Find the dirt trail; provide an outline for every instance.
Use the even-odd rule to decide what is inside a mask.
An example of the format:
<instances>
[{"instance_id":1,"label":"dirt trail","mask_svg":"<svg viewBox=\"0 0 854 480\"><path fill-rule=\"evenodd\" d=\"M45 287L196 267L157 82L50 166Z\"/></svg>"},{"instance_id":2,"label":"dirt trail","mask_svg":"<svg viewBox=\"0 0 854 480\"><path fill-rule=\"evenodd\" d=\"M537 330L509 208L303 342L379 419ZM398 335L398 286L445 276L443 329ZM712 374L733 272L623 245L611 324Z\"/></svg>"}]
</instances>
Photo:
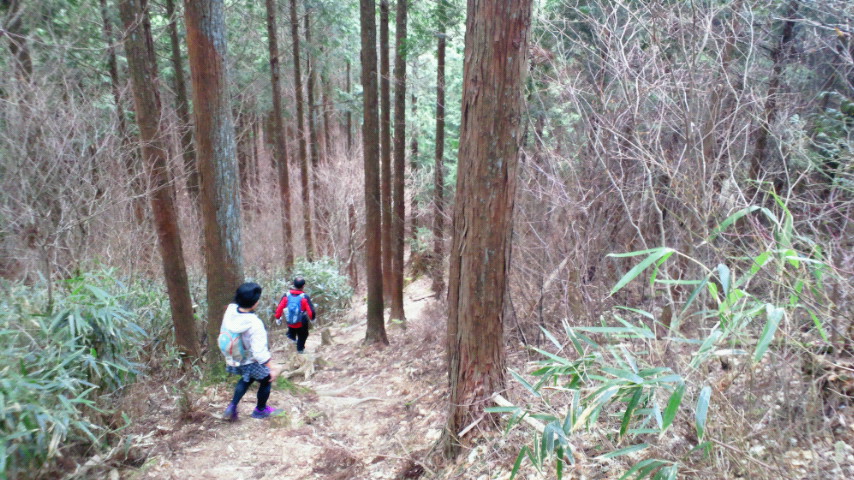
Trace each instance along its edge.
<instances>
[{"instance_id":1,"label":"dirt trail","mask_svg":"<svg viewBox=\"0 0 854 480\"><path fill-rule=\"evenodd\" d=\"M446 389L441 338L435 331L435 319L429 318L435 300L429 297L428 283L422 280L409 286L405 300L408 329L393 324L388 327L391 345L382 350L361 345L365 330L365 306L357 306L345 322L331 328L333 345L321 347L319 334L313 332L308 341L305 359L315 361L318 369L308 378L294 376L295 392L274 388L269 404L285 410L287 417L259 421L250 417L256 390L251 388L240 404L240 421L228 424L218 418L231 396L232 382L211 387L195 402L196 420L188 422L169 421L166 415L156 427L152 457L130 478L143 479L347 479L381 479L416 478L423 467L416 464L435 443L443 427ZM285 370L292 370L297 359L282 330L271 332L274 360L284 364Z\"/></svg>"}]
</instances>

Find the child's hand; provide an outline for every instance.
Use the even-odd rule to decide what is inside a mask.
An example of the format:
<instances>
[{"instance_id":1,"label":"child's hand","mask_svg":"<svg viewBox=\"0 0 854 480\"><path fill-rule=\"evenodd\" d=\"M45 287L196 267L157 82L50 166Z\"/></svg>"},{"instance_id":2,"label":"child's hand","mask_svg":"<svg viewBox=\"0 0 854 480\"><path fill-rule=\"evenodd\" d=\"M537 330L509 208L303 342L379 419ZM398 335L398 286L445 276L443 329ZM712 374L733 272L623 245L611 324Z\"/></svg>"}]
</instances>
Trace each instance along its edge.
<instances>
[{"instance_id":1,"label":"child's hand","mask_svg":"<svg viewBox=\"0 0 854 480\"><path fill-rule=\"evenodd\" d=\"M272 365L271 362L267 364L270 373L271 381L271 382L275 382L276 378L278 377L280 373L280 369L276 366Z\"/></svg>"}]
</instances>

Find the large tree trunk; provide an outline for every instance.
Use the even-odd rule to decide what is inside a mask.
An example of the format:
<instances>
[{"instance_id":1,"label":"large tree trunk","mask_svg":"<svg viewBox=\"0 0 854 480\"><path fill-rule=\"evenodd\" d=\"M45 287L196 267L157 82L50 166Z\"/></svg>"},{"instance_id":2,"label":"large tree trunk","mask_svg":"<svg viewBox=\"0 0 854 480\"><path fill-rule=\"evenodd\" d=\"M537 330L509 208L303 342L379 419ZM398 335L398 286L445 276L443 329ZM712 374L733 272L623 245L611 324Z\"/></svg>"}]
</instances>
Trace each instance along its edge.
<instances>
[{"instance_id":1,"label":"large tree trunk","mask_svg":"<svg viewBox=\"0 0 854 480\"><path fill-rule=\"evenodd\" d=\"M479 417L493 393L503 390L505 379L505 357L503 345L503 307L511 246L511 232L522 114L522 87L527 68L527 48L532 0L469 0L466 30L461 133L448 293L448 336L450 399L445 453L453 458L459 451L461 430Z\"/></svg>"},{"instance_id":2,"label":"large tree trunk","mask_svg":"<svg viewBox=\"0 0 854 480\"><path fill-rule=\"evenodd\" d=\"M171 61L174 72L175 80L176 110L180 125L182 153L185 173L187 177L187 188L194 201L198 203L199 185L199 178L193 145L192 129L188 98L185 81L175 9L174 0L166 0L166 5L169 22L168 27L171 45Z\"/></svg>"},{"instance_id":3,"label":"large tree trunk","mask_svg":"<svg viewBox=\"0 0 854 480\"><path fill-rule=\"evenodd\" d=\"M197 338L191 298L183 254L180 232L177 222L177 213L172 199L167 167L168 155L165 141L166 135L161 122L161 103L159 94L156 61L146 7L148 0L122 0L120 4L121 17L127 31L124 40L133 91L143 156L152 184L150 198L162 261L176 340L187 364L198 356Z\"/></svg>"},{"instance_id":4,"label":"large tree trunk","mask_svg":"<svg viewBox=\"0 0 854 480\"><path fill-rule=\"evenodd\" d=\"M404 189L405 179L406 125L405 99L406 91L406 66L407 0L397 0L395 48L396 48L394 70L395 98L394 161L393 168L394 172L392 193L393 207L393 213L391 233L392 241L392 250L391 307L390 318L405 321L403 301L405 204Z\"/></svg>"},{"instance_id":5,"label":"large tree trunk","mask_svg":"<svg viewBox=\"0 0 854 480\"><path fill-rule=\"evenodd\" d=\"M275 147L274 152L275 164L277 168L279 180L279 187L282 211L283 248L285 253L284 263L285 271L290 270L293 265L293 248L291 226L290 193L287 150L281 101L282 97L276 22L275 0L266 0L267 22L273 104L273 134Z\"/></svg>"},{"instance_id":6,"label":"large tree trunk","mask_svg":"<svg viewBox=\"0 0 854 480\"><path fill-rule=\"evenodd\" d=\"M366 217L365 232L366 240L367 314L366 343L388 344L384 325L380 234L381 230L380 219L381 212L379 174L379 129L377 95L376 21L374 0L360 0L361 52L361 80L363 88L363 124L362 129L365 184L365 205Z\"/></svg>"},{"instance_id":7,"label":"large tree trunk","mask_svg":"<svg viewBox=\"0 0 854 480\"><path fill-rule=\"evenodd\" d=\"M432 291L438 295L444 291L444 214L444 147L445 75L445 60L446 40L445 11L444 0L437 2L439 26L437 48L437 73L435 155L434 178L434 208L433 231L434 243L432 263Z\"/></svg>"},{"instance_id":8,"label":"large tree trunk","mask_svg":"<svg viewBox=\"0 0 854 480\"><path fill-rule=\"evenodd\" d=\"M304 240L307 257L312 258L313 252L311 210L311 192L309 186L308 158L305 131L305 112L301 71L299 29L299 23L297 13L296 0L290 0L291 34L292 39L294 74L295 93L297 110L297 137L299 148L299 158L301 179Z\"/></svg>"},{"instance_id":9,"label":"large tree trunk","mask_svg":"<svg viewBox=\"0 0 854 480\"><path fill-rule=\"evenodd\" d=\"M392 275L392 248L391 159L391 109L390 94L389 7L388 0L380 0L380 106L381 110L380 125L381 171L381 215L382 226L381 239L383 283L384 298L388 298L391 293Z\"/></svg>"},{"instance_id":10,"label":"large tree trunk","mask_svg":"<svg viewBox=\"0 0 854 480\"><path fill-rule=\"evenodd\" d=\"M320 159L316 120L317 115L314 94L314 90L316 83L316 72L311 54L308 50L311 46L311 29L309 12L307 9L304 19L305 38L307 47L306 56L307 80L308 125L310 149L309 148L311 163L310 167L311 185L311 193L315 193L319 192L319 183L318 174ZM313 222L316 228L321 209L317 199L317 195L313 195L314 201L308 203L313 206L314 215ZM312 261L314 256L314 236L308 238L307 257L309 261Z\"/></svg>"},{"instance_id":11,"label":"large tree trunk","mask_svg":"<svg viewBox=\"0 0 854 480\"><path fill-rule=\"evenodd\" d=\"M330 82L328 78L322 75L321 77L323 118L324 126L323 132L324 138L324 149L325 153L324 158L327 162L332 153L331 124L331 111L330 99L331 91Z\"/></svg>"},{"instance_id":12,"label":"large tree trunk","mask_svg":"<svg viewBox=\"0 0 854 480\"><path fill-rule=\"evenodd\" d=\"M208 358L211 366L222 359L214 343L219 331L223 312L232 299L235 290L243 280L239 178L236 162L235 132L229 102L226 56L226 37L223 8L223 0L184 0L189 62L191 74L196 147L201 184L200 195L204 232L208 311L207 316Z\"/></svg>"}]
</instances>

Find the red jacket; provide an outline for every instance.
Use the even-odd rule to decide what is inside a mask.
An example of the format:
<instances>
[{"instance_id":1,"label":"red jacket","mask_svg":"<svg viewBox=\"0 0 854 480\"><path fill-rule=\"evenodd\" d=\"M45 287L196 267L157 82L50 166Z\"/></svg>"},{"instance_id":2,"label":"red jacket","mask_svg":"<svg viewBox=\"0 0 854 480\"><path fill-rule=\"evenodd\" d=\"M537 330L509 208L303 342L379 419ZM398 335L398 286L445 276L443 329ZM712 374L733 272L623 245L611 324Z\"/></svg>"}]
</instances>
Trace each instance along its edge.
<instances>
[{"instance_id":1,"label":"red jacket","mask_svg":"<svg viewBox=\"0 0 854 480\"><path fill-rule=\"evenodd\" d=\"M314 311L314 307L309 296L305 294L301 302L301 310L305 312L309 319L314 319L315 314ZM287 307L288 301L288 293L282 297L282 298L275 312L275 318L280 319L284 311ZM304 292L300 290L290 290L289 295L297 295L304 294ZM300 321L299 323L288 325L289 328L298 328L302 327L302 323Z\"/></svg>"}]
</instances>

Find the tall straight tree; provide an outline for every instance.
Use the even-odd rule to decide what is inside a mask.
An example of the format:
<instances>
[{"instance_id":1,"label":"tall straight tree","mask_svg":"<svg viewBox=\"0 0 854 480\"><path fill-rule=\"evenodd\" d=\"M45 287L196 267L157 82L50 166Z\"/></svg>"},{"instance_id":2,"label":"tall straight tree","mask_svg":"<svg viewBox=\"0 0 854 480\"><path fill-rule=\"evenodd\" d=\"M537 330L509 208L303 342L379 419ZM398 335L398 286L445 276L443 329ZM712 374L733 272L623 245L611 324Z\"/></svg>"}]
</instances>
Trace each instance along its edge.
<instances>
[{"instance_id":1,"label":"tall straight tree","mask_svg":"<svg viewBox=\"0 0 854 480\"><path fill-rule=\"evenodd\" d=\"M320 147L317 132L317 109L315 103L316 70L313 55L310 51L312 47L311 32L311 23L310 12L306 10L304 18L304 26L306 45L307 90L308 116L307 121L308 125L310 149L309 148L311 162L310 166L311 180L311 191L315 193L319 191L319 181L318 176L320 157L319 153ZM317 220L321 210L317 200L317 195L314 195L314 201L309 203L313 206L314 216L313 220L316 231L318 223ZM312 260L314 252L312 247L307 254L307 259ZM310 244L314 247L314 241Z\"/></svg>"},{"instance_id":2,"label":"tall straight tree","mask_svg":"<svg viewBox=\"0 0 854 480\"><path fill-rule=\"evenodd\" d=\"M176 341L187 363L199 356L193 310L176 211L169 186L168 155L165 141L167 135L161 121L161 105L156 60L147 9L147 0L121 0L120 12L126 31L124 41L134 99L142 153L152 186L150 199L163 267Z\"/></svg>"},{"instance_id":3,"label":"tall straight tree","mask_svg":"<svg viewBox=\"0 0 854 480\"><path fill-rule=\"evenodd\" d=\"M388 0L380 0L380 105L381 111L380 124L381 171L382 247L383 292L385 297L390 296L392 280L392 231L391 152L391 112L390 87L389 8Z\"/></svg>"},{"instance_id":4,"label":"tall straight tree","mask_svg":"<svg viewBox=\"0 0 854 480\"><path fill-rule=\"evenodd\" d=\"M5 6L6 14L3 20L2 29L9 42L9 48L12 55L15 59L13 63L18 76L24 83L30 83L33 71L32 58L29 52L26 33L23 27L23 12L21 8L23 2L20 0L0 0L0 5Z\"/></svg>"},{"instance_id":5,"label":"tall straight tree","mask_svg":"<svg viewBox=\"0 0 854 480\"><path fill-rule=\"evenodd\" d=\"M269 58L271 73L271 80L273 103L273 139L275 146L274 155L276 159L275 163L278 171L280 196L282 209L282 228L285 257L284 262L285 269L289 270L293 265L293 245L292 241L290 205L291 201L290 194L287 149L283 120L282 99L276 20L276 13L275 0L266 0Z\"/></svg>"},{"instance_id":6,"label":"tall straight tree","mask_svg":"<svg viewBox=\"0 0 854 480\"><path fill-rule=\"evenodd\" d=\"M444 259L444 171L444 146L445 112L445 64L447 7L444 0L437 0L437 19L438 23L437 40L436 126L435 141L434 190L434 210L433 229L434 243L432 265L432 290L437 294L441 294L445 287L443 267Z\"/></svg>"},{"instance_id":7,"label":"tall straight tree","mask_svg":"<svg viewBox=\"0 0 854 480\"><path fill-rule=\"evenodd\" d=\"M407 25L407 0L397 0L396 17L395 48L394 81L395 85L394 128L394 170L392 194L393 206L393 213L391 235L392 247L391 308L390 317L394 319L405 320L403 304L405 198L404 194L405 174L406 130L406 47Z\"/></svg>"},{"instance_id":8,"label":"tall straight tree","mask_svg":"<svg viewBox=\"0 0 854 480\"><path fill-rule=\"evenodd\" d=\"M481 416L492 393L503 390L505 382L505 355L503 345L503 310L511 246L511 232L518 160L522 106L522 88L527 69L527 48L533 0L469 0L467 12L461 134L448 292L448 354L450 401L445 452L450 457L456 456L460 447L459 431Z\"/></svg>"},{"instance_id":9,"label":"tall straight tree","mask_svg":"<svg viewBox=\"0 0 854 480\"><path fill-rule=\"evenodd\" d=\"M199 178L194 149L189 104L185 81L177 24L177 18L175 10L175 0L166 0L166 8L169 19L168 28L171 46L171 61L175 82L174 86L176 99L176 111L180 125L182 154L185 172L187 176L187 188L194 200L198 201L199 187Z\"/></svg>"},{"instance_id":10,"label":"tall straight tree","mask_svg":"<svg viewBox=\"0 0 854 480\"><path fill-rule=\"evenodd\" d=\"M361 54L361 80L363 88L363 124L362 129L365 184L365 200L366 222L365 227L367 294L367 324L365 342L371 344L388 344L384 325L380 234L381 230L380 219L381 212L379 174L379 122L377 90L376 25L374 0L360 0Z\"/></svg>"},{"instance_id":11,"label":"tall straight tree","mask_svg":"<svg viewBox=\"0 0 854 480\"><path fill-rule=\"evenodd\" d=\"M413 121L413 131L411 132L410 163L410 172L411 178L416 179L418 168L418 158L419 146L418 137L419 133L415 119L417 118L417 98L414 92L411 96L411 117ZM416 195L412 195L410 205L410 237L414 243L417 239L418 233L417 200Z\"/></svg>"},{"instance_id":12,"label":"tall straight tree","mask_svg":"<svg viewBox=\"0 0 854 480\"><path fill-rule=\"evenodd\" d=\"M351 151L352 147L352 113L348 103L348 108L346 112L346 128L347 150L347 154L349 155ZM351 92L351 63L349 59L346 62L346 90L349 99Z\"/></svg>"},{"instance_id":13,"label":"tall straight tree","mask_svg":"<svg viewBox=\"0 0 854 480\"><path fill-rule=\"evenodd\" d=\"M223 311L231 300L235 290L243 280L239 178L236 160L235 132L229 100L226 57L226 37L223 0L184 0L189 62L191 74L196 149L201 183L200 196L204 232L206 279L208 345L212 345L218 335ZM208 348L209 365L213 365L221 359L217 348Z\"/></svg>"},{"instance_id":14,"label":"tall straight tree","mask_svg":"<svg viewBox=\"0 0 854 480\"><path fill-rule=\"evenodd\" d=\"M301 72L299 27L296 0L290 0L291 33L292 39L295 93L297 110L297 135L303 202L302 206L304 241L307 257L311 258L313 254L311 207L311 191L309 187L308 159L306 142L304 118L305 112Z\"/></svg>"}]
</instances>

